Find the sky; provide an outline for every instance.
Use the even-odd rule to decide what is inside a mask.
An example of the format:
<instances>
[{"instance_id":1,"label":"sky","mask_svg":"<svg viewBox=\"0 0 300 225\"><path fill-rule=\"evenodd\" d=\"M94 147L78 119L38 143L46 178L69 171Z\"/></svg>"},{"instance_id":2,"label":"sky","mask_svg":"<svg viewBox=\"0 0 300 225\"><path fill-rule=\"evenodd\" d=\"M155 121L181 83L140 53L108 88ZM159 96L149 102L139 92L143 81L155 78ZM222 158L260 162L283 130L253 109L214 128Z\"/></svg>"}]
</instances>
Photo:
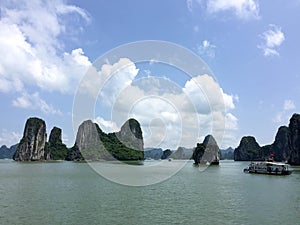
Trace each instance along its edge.
<instances>
[{"instance_id":1,"label":"sky","mask_svg":"<svg viewBox=\"0 0 300 225\"><path fill-rule=\"evenodd\" d=\"M35 0L0 0L0 96L1 106L0 129L0 144L9 146L18 143L22 135L26 120L30 117L40 117L46 121L48 137L53 126L57 126L63 128L63 140L69 147L74 145L78 123L73 124L79 110L91 112L91 119L99 124L100 128L106 132L118 131L124 122L131 117L136 118L141 124L144 136L145 147L158 147L175 149L179 146L192 147L210 133L215 135L220 148L237 147L242 136L248 135L255 136L260 145L270 144L274 141L278 126L287 125L292 114L299 112L300 102L299 42L300 0L285 1L281 0L266 1L252 0L153 0L149 1L131 0L124 1L108 0L93 1ZM168 44L174 47L174 52L169 53L170 63L162 63L155 57L146 62L134 61L133 56L124 52L117 58L105 58L108 53L127 44L139 42L149 47L148 39L162 44L162 49L156 49L157 55L163 55L163 45ZM193 76L175 66L171 59L177 55L177 45L192 56L197 56L212 73L201 71ZM81 99L81 103L88 103L88 95L94 100L87 108L77 106L77 99ZM194 66L187 57L179 60L187 63L190 67ZM107 59L97 64L97 59Z\"/></svg>"}]
</instances>

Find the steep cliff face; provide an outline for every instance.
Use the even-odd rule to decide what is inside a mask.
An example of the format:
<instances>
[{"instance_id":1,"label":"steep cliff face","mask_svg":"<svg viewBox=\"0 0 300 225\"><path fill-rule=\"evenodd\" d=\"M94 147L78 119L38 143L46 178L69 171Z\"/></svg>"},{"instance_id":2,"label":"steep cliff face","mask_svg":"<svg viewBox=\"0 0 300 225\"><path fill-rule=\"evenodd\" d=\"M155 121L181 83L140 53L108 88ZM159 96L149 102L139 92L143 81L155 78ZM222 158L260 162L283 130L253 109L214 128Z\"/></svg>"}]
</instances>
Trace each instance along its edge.
<instances>
[{"instance_id":1,"label":"steep cliff face","mask_svg":"<svg viewBox=\"0 0 300 225\"><path fill-rule=\"evenodd\" d=\"M238 148L235 149L234 156L234 160L238 161L263 160L267 158L272 152L275 155L274 160L277 161L287 161L293 165L300 165L300 114L294 114L290 120L289 126L281 126L278 130L273 144L261 147L258 145L253 137L243 137Z\"/></svg>"},{"instance_id":2,"label":"steep cliff face","mask_svg":"<svg viewBox=\"0 0 300 225\"><path fill-rule=\"evenodd\" d=\"M101 131L97 124L94 123L90 120L86 120L88 121L85 121L79 126L76 138L75 146L72 148L70 153L69 153L67 158L70 160L83 160L81 159L90 160L102 160L111 159L112 157L109 153L105 148L103 144L100 140Z\"/></svg>"},{"instance_id":3,"label":"steep cliff face","mask_svg":"<svg viewBox=\"0 0 300 225\"><path fill-rule=\"evenodd\" d=\"M291 133L289 127L283 126L281 126L278 130L277 134L276 135L275 140L272 146L272 153L276 154L275 155L274 160L279 161L287 161L289 160L291 151L290 146Z\"/></svg>"},{"instance_id":4,"label":"steep cliff face","mask_svg":"<svg viewBox=\"0 0 300 225\"><path fill-rule=\"evenodd\" d=\"M115 159L127 161L126 160L144 160L144 147L143 136L141 128L139 122L136 120L131 118L124 123L119 132L113 133L108 134L107 136L103 135L101 139L103 142L107 150L112 154Z\"/></svg>"},{"instance_id":5,"label":"steep cliff face","mask_svg":"<svg viewBox=\"0 0 300 225\"><path fill-rule=\"evenodd\" d=\"M234 160L237 161L251 161L262 160L263 158L263 156L261 148L257 142L256 141L254 137L250 136L246 136L241 139L239 146L235 149L234 154Z\"/></svg>"},{"instance_id":6,"label":"steep cliff face","mask_svg":"<svg viewBox=\"0 0 300 225\"><path fill-rule=\"evenodd\" d=\"M144 146L142 132L139 122L137 120L130 118L132 119L127 120L121 128L121 129L119 132L115 133L117 137L123 144L129 148L140 151L142 151L144 150Z\"/></svg>"},{"instance_id":7,"label":"steep cliff face","mask_svg":"<svg viewBox=\"0 0 300 225\"><path fill-rule=\"evenodd\" d=\"M80 125L77 133L76 140L74 147L70 149L67 156L67 160L134 160L144 160L143 142L142 133L139 123L133 119L129 119L121 128L120 132L107 134L102 131L97 124L94 123L90 120L85 121Z\"/></svg>"},{"instance_id":8,"label":"steep cliff face","mask_svg":"<svg viewBox=\"0 0 300 225\"><path fill-rule=\"evenodd\" d=\"M214 164L218 164L220 159L220 150L217 144L217 143L212 135L207 135L204 140L202 144L199 144L198 142L197 146L194 151L193 156L193 157L195 164L210 163Z\"/></svg>"},{"instance_id":9,"label":"steep cliff face","mask_svg":"<svg viewBox=\"0 0 300 225\"><path fill-rule=\"evenodd\" d=\"M289 128L291 133L290 142L290 154L289 163L292 164L300 165L300 114L294 114L290 120Z\"/></svg>"},{"instance_id":10,"label":"steep cliff face","mask_svg":"<svg viewBox=\"0 0 300 225\"><path fill-rule=\"evenodd\" d=\"M291 164L296 165L300 165L300 116L299 114L295 114L291 117L288 128L287 126L283 126L279 128L275 138L274 144L273 142L271 150L275 155L275 160L278 161L287 161Z\"/></svg>"},{"instance_id":11,"label":"steep cliff face","mask_svg":"<svg viewBox=\"0 0 300 225\"><path fill-rule=\"evenodd\" d=\"M46 141L46 126L45 122L41 119L37 118L29 118L26 123L22 139L21 139L13 158L16 161L31 161L44 160L44 153Z\"/></svg>"},{"instance_id":12,"label":"steep cliff face","mask_svg":"<svg viewBox=\"0 0 300 225\"><path fill-rule=\"evenodd\" d=\"M51 131L50 133L49 140L46 144L45 155L45 159L50 160L63 160L66 158L68 151L68 150L65 144L62 143L62 129L58 128L59 127L54 127Z\"/></svg>"}]
</instances>

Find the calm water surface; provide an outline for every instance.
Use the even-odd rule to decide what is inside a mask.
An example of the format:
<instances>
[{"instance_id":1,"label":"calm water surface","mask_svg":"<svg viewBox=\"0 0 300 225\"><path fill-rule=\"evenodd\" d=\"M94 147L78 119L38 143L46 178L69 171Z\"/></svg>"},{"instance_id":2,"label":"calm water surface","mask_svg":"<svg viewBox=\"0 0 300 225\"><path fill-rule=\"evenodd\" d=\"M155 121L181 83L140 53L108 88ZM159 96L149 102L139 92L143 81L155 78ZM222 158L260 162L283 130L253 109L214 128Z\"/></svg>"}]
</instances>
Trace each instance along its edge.
<instances>
[{"instance_id":1,"label":"calm water surface","mask_svg":"<svg viewBox=\"0 0 300 225\"><path fill-rule=\"evenodd\" d=\"M247 166L248 162L221 161L220 166L210 166L202 173L189 162L183 169L174 176L162 183L141 187L133 187L116 184L101 177L90 168L88 164L67 162L45 163L20 163L4 160L0 160L0 224L123 224L240 224L299 224L300 218L300 168L295 167L292 176L274 176L245 174L241 171ZM169 163L176 163L175 160Z\"/></svg>"}]
</instances>

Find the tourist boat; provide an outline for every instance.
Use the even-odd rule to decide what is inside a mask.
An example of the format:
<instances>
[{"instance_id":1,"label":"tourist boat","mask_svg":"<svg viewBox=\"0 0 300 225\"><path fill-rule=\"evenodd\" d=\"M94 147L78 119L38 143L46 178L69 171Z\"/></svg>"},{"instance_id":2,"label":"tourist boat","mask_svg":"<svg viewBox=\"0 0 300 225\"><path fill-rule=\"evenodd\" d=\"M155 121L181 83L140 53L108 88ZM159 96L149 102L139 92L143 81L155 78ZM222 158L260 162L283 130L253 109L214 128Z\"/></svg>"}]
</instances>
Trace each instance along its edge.
<instances>
[{"instance_id":1,"label":"tourist boat","mask_svg":"<svg viewBox=\"0 0 300 225\"><path fill-rule=\"evenodd\" d=\"M249 167L244 169L244 172L249 173L265 174L276 175L289 175L293 172L292 171L289 165L290 164L275 162L271 162L268 161L264 162L253 162L249 164Z\"/></svg>"},{"instance_id":2,"label":"tourist boat","mask_svg":"<svg viewBox=\"0 0 300 225\"><path fill-rule=\"evenodd\" d=\"M269 160L262 162L251 162L248 167L244 169L244 172L249 173L265 174L276 175L290 175L292 172L291 168L289 164L285 163L276 162L273 160L274 154L271 154Z\"/></svg>"}]
</instances>

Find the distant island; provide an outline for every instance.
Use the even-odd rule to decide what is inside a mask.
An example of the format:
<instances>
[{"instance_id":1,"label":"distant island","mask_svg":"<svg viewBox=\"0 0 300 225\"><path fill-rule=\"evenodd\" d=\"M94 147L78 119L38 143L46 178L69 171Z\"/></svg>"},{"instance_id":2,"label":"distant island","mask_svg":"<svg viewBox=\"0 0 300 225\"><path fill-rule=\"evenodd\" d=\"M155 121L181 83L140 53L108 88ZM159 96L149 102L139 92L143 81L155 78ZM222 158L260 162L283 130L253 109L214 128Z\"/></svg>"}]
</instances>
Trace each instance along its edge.
<instances>
[{"instance_id":1,"label":"distant island","mask_svg":"<svg viewBox=\"0 0 300 225\"><path fill-rule=\"evenodd\" d=\"M195 165L206 164L211 164L218 165L219 163L220 158L221 154L220 150L217 144L217 143L212 135L207 135L204 140L203 143L197 143L197 145L195 149L194 150L192 158L193 158Z\"/></svg>"},{"instance_id":2,"label":"distant island","mask_svg":"<svg viewBox=\"0 0 300 225\"><path fill-rule=\"evenodd\" d=\"M253 136L243 136L238 147L234 149L230 148L224 150L220 150L213 136L208 134L202 143L198 143L194 148L189 148L179 147L175 150L156 148L144 148L144 144L142 131L139 122L132 118L126 121L121 128L119 132L105 134L98 125L90 120L84 121L79 127L73 147L69 148L62 142L62 129L54 126L47 141L46 126L45 121L39 118L34 117L27 119L22 137L19 143L10 147L3 145L0 149L0 158L11 158L17 161L43 161L56 160L79 161L89 160L93 161L110 160L118 160L125 161L151 159L159 160L162 159L193 159L196 165L203 163L207 163L218 164L220 159L233 159L236 161L261 161L266 159L271 153L275 155L274 160L287 162L293 165L300 165L300 114L293 114L291 118L288 126L282 126L278 129L275 140L272 144L260 147Z\"/></svg>"},{"instance_id":3,"label":"distant island","mask_svg":"<svg viewBox=\"0 0 300 225\"><path fill-rule=\"evenodd\" d=\"M0 159L12 159L13 156L15 152L18 145L19 144L15 144L15 145L10 146L12 147L8 147L5 145L1 146L0 149Z\"/></svg>"},{"instance_id":4,"label":"distant island","mask_svg":"<svg viewBox=\"0 0 300 225\"><path fill-rule=\"evenodd\" d=\"M194 160L194 164L197 165L210 163L208 164L218 164L221 156L221 153L216 141L212 135L207 135L204 140L203 143L197 143L197 146L194 148L190 148L178 147L177 150L171 151L173 150L168 149L164 151L160 148L152 148L154 149L149 148L145 149L145 155L146 159L171 159Z\"/></svg>"},{"instance_id":5,"label":"distant island","mask_svg":"<svg viewBox=\"0 0 300 225\"><path fill-rule=\"evenodd\" d=\"M62 130L55 126L51 131L49 139L47 142L46 125L45 121L39 118L29 118L26 123L22 139L20 141L13 155L13 159L16 161L31 161L54 160L67 160L72 161L95 160L143 160L144 158L143 139L140 124L134 119L129 119L121 128L120 132L106 134L100 129L98 125L90 120L84 121L79 127L77 134L75 143L72 148L67 148L65 144L62 143Z\"/></svg>"},{"instance_id":6,"label":"distant island","mask_svg":"<svg viewBox=\"0 0 300 225\"><path fill-rule=\"evenodd\" d=\"M264 160L269 157L271 153L275 155L274 158L276 161L280 161L287 162L292 165L300 165L300 114L293 114L291 118L288 126L281 126L278 130L276 135L275 140L272 144L261 147L256 141L254 136L246 136L241 139L239 146L235 149L234 154L234 161L259 161Z\"/></svg>"},{"instance_id":7,"label":"distant island","mask_svg":"<svg viewBox=\"0 0 300 225\"><path fill-rule=\"evenodd\" d=\"M139 122L132 118L126 121L119 132L105 134L98 125L90 120L85 121L79 126L74 147L68 148L62 141L62 129L57 127L53 127L50 133L49 139L47 141L46 122L39 118L33 117L27 119L22 137L19 143L9 148L2 146L0 150L0 155L3 158L11 158L16 161L47 161L56 160L79 161L85 161L118 160L125 161L151 159L193 159L196 164L211 162L218 163L220 158L220 150L214 138L210 134L206 137L203 143L198 143L195 148L190 148L178 147L178 149L173 151L169 149L163 150L159 148L154 149L150 148L144 149L143 134Z\"/></svg>"}]
</instances>

